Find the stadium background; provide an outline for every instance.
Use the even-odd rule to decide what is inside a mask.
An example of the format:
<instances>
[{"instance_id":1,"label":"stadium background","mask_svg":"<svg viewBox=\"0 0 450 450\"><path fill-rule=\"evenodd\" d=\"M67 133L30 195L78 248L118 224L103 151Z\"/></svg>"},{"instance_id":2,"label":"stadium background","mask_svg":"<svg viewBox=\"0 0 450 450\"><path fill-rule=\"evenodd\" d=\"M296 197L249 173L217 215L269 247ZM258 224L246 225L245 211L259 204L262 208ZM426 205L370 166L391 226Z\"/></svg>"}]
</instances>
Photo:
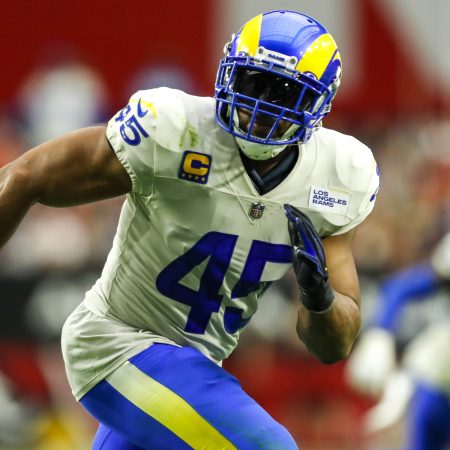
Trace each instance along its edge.
<instances>
[{"instance_id":1,"label":"stadium background","mask_svg":"<svg viewBox=\"0 0 450 450\"><path fill-rule=\"evenodd\" d=\"M427 257L432 247L450 226L450 39L449 32L450 4L445 0L338 0L305 1L211 0L157 2L104 0L76 2L40 0L33 2L6 2L2 7L0 34L0 167L42 140L80 126L106 121L128 98L135 89L167 85L202 95L212 95L218 59L229 35L255 14L269 9L288 8L311 14L326 25L339 43L344 63L343 84L326 125L353 134L372 148L381 168L382 187L374 213L360 228L354 247L363 287L365 321L369 321L378 282L387 274ZM112 239L122 198L67 210L34 207L0 257L0 449L55 450L86 450L96 425L71 398L63 373L58 340L62 322L98 275ZM361 425L362 415L375 400L360 396L347 385L344 376L345 362L330 367L317 364L294 340L295 307L285 299L290 285L279 285L264 298L260 312L226 367L240 378L245 388L300 440L303 450L399 448L402 440L402 425L383 436L364 436ZM413 310L402 334L404 341L442 309L437 298L433 308Z\"/></svg>"}]
</instances>

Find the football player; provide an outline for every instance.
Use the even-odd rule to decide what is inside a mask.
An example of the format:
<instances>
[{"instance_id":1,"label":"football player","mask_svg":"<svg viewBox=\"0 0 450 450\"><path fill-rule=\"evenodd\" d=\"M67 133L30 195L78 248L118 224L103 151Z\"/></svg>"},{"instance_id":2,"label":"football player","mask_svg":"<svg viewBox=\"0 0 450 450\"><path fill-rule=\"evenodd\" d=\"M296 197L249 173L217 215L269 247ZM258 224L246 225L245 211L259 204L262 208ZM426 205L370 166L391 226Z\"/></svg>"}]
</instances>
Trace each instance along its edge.
<instances>
[{"instance_id":1,"label":"football player","mask_svg":"<svg viewBox=\"0 0 450 450\"><path fill-rule=\"evenodd\" d=\"M76 398L101 422L93 449L297 449L292 436L243 391L237 380L221 368L221 363L236 347L241 332L257 309L258 298L271 282L282 277L293 265L300 288L298 334L310 351L326 364L347 357L360 325L360 294L351 245L356 228L372 210L380 178L371 151L355 138L321 127L341 81L341 59L335 40L317 20L295 11L277 10L258 15L246 23L225 47L225 57L220 62L213 99L196 97L177 90L162 88L136 92L107 125L84 129L36 147L2 169L0 181L0 243L6 241L31 205L69 206L126 194L116 235L102 275L64 325L62 343L69 382Z\"/></svg>"},{"instance_id":2,"label":"football player","mask_svg":"<svg viewBox=\"0 0 450 450\"><path fill-rule=\"evenodd\" d=\"M407 268L389 277L381 286L376 312L367 330L363 333L347 366L349 380L353 386L362 391L376 396L382 394L379 403L366 414L367 432L380 432L393 425L406 415L406 443L404 448L410 450L445 450L450 443L450 318L444 314L440 320L434 320L408 344L398 366L396 351L396 338L399 326L404 319L404 311L408 304L429 299L431 294L442 288L447 288L450 280L450 232L439 243L433 252L430 261Z\"/></svg>"}]
</instances>

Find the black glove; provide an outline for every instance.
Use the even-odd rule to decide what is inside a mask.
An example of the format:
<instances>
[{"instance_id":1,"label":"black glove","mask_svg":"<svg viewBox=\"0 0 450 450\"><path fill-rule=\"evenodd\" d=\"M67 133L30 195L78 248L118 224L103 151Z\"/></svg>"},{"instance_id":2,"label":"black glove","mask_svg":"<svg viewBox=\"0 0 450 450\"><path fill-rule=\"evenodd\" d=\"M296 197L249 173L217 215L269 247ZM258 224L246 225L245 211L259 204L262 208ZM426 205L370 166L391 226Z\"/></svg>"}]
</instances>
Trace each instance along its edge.
<instances>
[{"instance_id":1,"label":"black glove","mask_svg":"<svg viewBox=\"0 0 450 450\"><path fill-rule=\"evenodd\" d=\"M285 212L288 219L288 228L291 240L293 251L293 263L294 269L301 293L300 298L301 302L308 310L319 313L328 311L334 299L334 292L329 283L325 257L323 246L321 240L309 218L297 209L289 204L284 204Z\"/></svg>"}]
</instances>

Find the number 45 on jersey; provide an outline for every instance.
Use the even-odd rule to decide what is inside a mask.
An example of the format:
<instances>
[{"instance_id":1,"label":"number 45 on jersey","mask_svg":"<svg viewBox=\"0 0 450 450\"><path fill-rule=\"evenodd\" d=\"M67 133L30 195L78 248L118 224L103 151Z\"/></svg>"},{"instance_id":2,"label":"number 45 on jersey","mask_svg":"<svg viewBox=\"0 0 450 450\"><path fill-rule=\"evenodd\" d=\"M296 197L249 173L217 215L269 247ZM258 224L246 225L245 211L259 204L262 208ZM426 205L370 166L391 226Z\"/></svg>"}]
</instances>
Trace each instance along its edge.
<instances>
[{"instance_id":1,"label":"number 45 on jersey","mask_svg":"<svg viewBox=\"0 0 450 450\"><path fill-rule=\"evenodd\" d=\"M224 295L219 294L226 272L231 262L238 236L219 232L208 232L194 246L167 266L158 276L156 280L157 289L164 295L168 297L191 307L185 327L186 332L198 334L204 334L213 313L218 313ZM266 262L287 264L292 262L291 246L282 244L276 244L253 240L240 278L234 287L231 294L232 299L245 297L256 290L263 288L266 283L260 282ZM224 327L228 333L233 334L248 323L250 319L242 317L243 309L227 306L224 313ZM180 280L208 258L206 267L201 277L199 287L196 291L181 284Z\"/></svg>"}]
</instances>

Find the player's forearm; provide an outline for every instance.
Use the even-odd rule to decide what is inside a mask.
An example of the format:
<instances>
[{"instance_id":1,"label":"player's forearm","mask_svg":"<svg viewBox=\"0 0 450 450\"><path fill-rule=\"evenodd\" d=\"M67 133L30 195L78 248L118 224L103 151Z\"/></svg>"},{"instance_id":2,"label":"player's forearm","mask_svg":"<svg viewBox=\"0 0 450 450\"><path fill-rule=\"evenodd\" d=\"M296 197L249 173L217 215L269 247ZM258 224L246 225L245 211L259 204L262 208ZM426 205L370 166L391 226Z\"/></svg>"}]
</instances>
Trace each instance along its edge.
<instances>
[{"instance_id":1,"label":"player's forearm","mask_svg":"<svg viewBox=\"0 0 450 450\"><path fill-rule=\"evenodd\" d=\"M297 333L308 349L313 354L321 361L327 364L330 364L346 358L349 354L360 327L360 310L357 302L345 295L335 292L335 297L331 309L325 313L319 314L309 311L302 305L300 305L297 324Z\"/></svg>"},{"instance_id":2,"label":"player's forearm","mask_svg":"<svg viewBox=\"0 0 450 450\"><path fill-rule=\"evenodd\" d=\"M5 244L14 232L29 209L34 204L36 200L28 186L26 173L16 168L15 163L12 163L0 169L0 248Z\"/></svg>"}]
</instances>

